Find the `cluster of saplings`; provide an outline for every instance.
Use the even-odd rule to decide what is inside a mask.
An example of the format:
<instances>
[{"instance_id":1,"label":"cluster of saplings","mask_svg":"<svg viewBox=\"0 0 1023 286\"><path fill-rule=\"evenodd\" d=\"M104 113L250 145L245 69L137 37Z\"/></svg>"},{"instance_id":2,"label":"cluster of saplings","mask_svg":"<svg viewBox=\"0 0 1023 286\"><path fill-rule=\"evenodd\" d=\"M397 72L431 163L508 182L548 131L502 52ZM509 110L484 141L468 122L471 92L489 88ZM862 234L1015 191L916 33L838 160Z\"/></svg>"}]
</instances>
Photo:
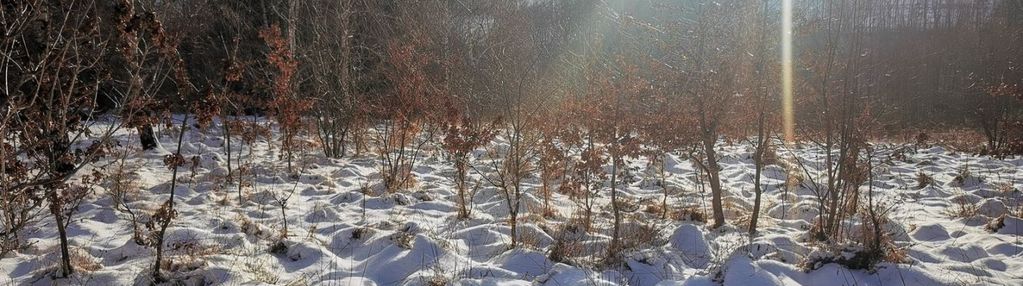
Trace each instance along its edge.
<instances>
[{"instance_id":1,"label":"cluster of saplings","mask_svg":"<svg viewBox=\"0 0 1023 286\"><path fill-rule=\"evenodd\" d=\"M871 22L873 10L841 1L805 11L797 32L808 37L807 49L788 61L798 68L797 76L778 59L780 26L772 1L728 1L711 5L701 2L674 7L693 21L654 23L621 16L615 6L597 1L542 2L530 5L490 1L461 3L473 9L455 9L443 1L398 1L384 8L353 0L302 6L295 0L276 3L285 16L238 20L244 23L262 23L255 29L222 33L217 45L223 58L217 65L196 61L196 45L167 30L159 9L174 4L119 1L111 7L90 3L25 0L2 4L4 35L0 62L6 74L0 119L1 252L22 250L25 232L48 212L59 234L61 258L58 277L74 273L67 232L79 205L112 174L81 172L117 154L119 130L136 130L144 149L160 148L156 127L166 123L176 132L163 163L173 172L169 191L177 188L184 169L195 179L199 157L181 151L187 130L222 130L227 167L224 184L237 187L239 206L245 203L244 189L255 181L241 154L263 137L287 165L287 173L298 174L294 160L318 147L325 157L372 154L379 163L381 184L387 192L403 192L416 186L412 171L428 146L439 146L453 167L459 220L473 217L473 197L483 188L495 188L507 206L512 248L523 243L517 228L527 193L542 199L542 206L527 210L544 217L559 216L551 201L554 193L566 194L577 204L578 231L594 232L601 206L611 210L604 261L615 264L632 244L622 238L628 214L639 209L620 193L632 183L637 171L628 167L633 160L646 159L664 196L647 210L664 219L704 217L695 207L672 205L668 198L677 192L667 183L665 165L672 156L692 162L701 185L710 186L712 230L726 225L719 151L721 142L742 142L752 148L754 195L746 231L757 234L765 165L778 163L773 151L780 142L806 142L823 151L817 160L787 156L790 181L785 187L809 189L815 195L816 215L808 236L832 246L856 241L862 250L853 258L833 258L863 268L897 252L887 237L887 207L874 198L872 184L878 161L869 140L876 136L885 102L867 96L876 85L862 74L878 72L871 57L856 49L887 24ZM991 152L1002 154L1020 150L1019 72L1002 72L965 87L984 100L972 100ZM116 206L131 217L134 243L155 249L154 280L167 280L164 252L167 230L178 217L173 190L156 210L136 209L120 196L125 190L108 186ZM568 11L578 11L593 23L545 23L536 15L550 12L554 19L576 19ZM551 257L561 261L570 247L560 238L551 250ZM386 22L369 22L360 11L387 13ZM273 196L284 216L291 192ZM783 102L778 95L795 91L796 97ZM972 24L996 30L998 22ZM244 113L265 115L269 120L257 120ZM288 237L286 218L279 240Z\"/></svg>"}]
</instances>

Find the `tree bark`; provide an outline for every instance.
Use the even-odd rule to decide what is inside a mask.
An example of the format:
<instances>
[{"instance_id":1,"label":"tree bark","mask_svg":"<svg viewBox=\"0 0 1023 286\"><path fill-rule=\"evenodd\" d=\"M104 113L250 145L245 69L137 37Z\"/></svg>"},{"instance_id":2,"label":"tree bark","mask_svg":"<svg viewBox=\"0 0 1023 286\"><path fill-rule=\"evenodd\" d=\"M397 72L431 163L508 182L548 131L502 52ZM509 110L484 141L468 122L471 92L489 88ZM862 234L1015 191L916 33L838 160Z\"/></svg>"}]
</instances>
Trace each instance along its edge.
<instances>
[{"instance_id":1,"label":"tree bark","mask_svg":"<svg viewBox=\"0 0 1023 286\"><path fill-rule=\"evenodd\" d=\"M70 256L66 228L66 219L61 215L59 207L51 206L51 211L55 217L58 232L59 236L61 256L60 274L66 278L73 274L74 270L70 260ZM56 198L56 194L52 194L50 198Z\"/></svg>"},{"instance_id":2,"label":"tree bark","mask_svg":"<svg viewBox=\"0 0 1023 286\"><path fill-rule=\"evenodd\" d=\"M156 137L155 133L151 124L147 124L137 128L139 134L140 142L142 146L143 150L152 150L158 147L159 143Z\"/></svg>"},{"instance_id":3,"label":"tree bark","mask_svg":"<svg viewBox=\"0 0 1023 286\"><path fill-rule=\"evenodd\" d=\"M720 181L720 172L714 148L715 143L715 139L710 136L705 136L704 140L704 150L706 155L707 165L706 167L712 192L712 204L713 214L715 221L712 227L716 228L724 225L725 221L723 210L722 201L723 192Z\"/></svg>"}]
</instances>

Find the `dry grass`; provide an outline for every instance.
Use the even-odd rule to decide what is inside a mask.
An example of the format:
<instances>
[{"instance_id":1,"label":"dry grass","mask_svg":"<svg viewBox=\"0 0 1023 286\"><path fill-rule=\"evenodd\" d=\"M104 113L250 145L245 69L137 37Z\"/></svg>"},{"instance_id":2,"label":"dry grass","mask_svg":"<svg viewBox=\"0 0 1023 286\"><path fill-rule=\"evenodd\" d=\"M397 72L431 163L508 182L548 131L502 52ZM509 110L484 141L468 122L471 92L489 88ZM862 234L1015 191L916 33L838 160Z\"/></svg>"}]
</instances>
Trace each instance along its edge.
<instances>
[{"instance_id":1,"label":"dry grass","mask_svg":"<svg viewBox=\"0 0 1023 286\"><path fill-rule=\"evenodd\" d=\"M577 213L574 217L559 225L552 235L554 241L548 250L548 257L551 261L572 264L577 263L576 259L585 256L587 251L586 247L579 238L586 232L584 219L582 213Z\"/></svg>"},{"instance_id":2,"label":"dry grass","mask_svg":"<svg viewBox=\"0 0 1023 286\"><path fill-rule=\"evenodd\" d=\"M969 179L973 178L979 181L983 181L983 178L979 177L975 177L970 170L969 165L962 165L957 171L957 175L953 178L953 182L955 186L959 186L960 187L965 186Z\"/></svg>"},{"instance_id":3,"label":"dry grass","mask_svg":"<svg viewBox=\"0 0 1023 286\"><path fill-rule=\"evenodd\" d=\"M542 203L537 204L527 204L527 212L519 215L522 215L526 221L531 221L537 223L541 223L545 222L549 219L556 219L560 217L560 215L554 208L552 203L552 208L545 208Z\"/></svg>"},{"instance_id":4,"label":"dry grass","mask_svg":"<svg viewBox=\"0 0 1023 286\"><path fill-rule=\"evenodd\" d=\"M996 232L1005 226L1004 219L1005 221L1006 215L1004 214L1000 216L993 219L987 224L985 225L985 229L989 231L990 232Z\"/></svg>"},{"instance_id":5,"label":"dry grass","mask_svg":"<svg viewBox=\"0 0 1023 286\"><path fill-rule=\"evenodd\" d=\"M965 195L961 194L954 196L951 200L951 204L945 212L949 217L956 218L970 218L978 215L979 210L979 206L975 203L971 202Z\"/></svg>"},{"instance_id":6,"label":"dry grass","mask_svg":"<svg viewBox=\"0 0 1023 286\"><path fill-rule=\"evenodd\" d=\"M673 220L682 221L690 221L704 223L704 224L708 222L708 219L705 213L702 212L698 206L686 206L673 211L669 215Z\"/></svg>"},{"instance_id":7,"label":"dry grass","mask_svg":"<svg viewBox=\"0 0 1023 286\"><path fill-rule=\"evenodd\" d=\"M251 220L247 217L240 214L237 216L237 220L239 223L240 232L250 235L258 237L262 237L265 233L259 225Z\"/></svg>"},{"instance_id":8,"label":"dry grass","mask_svg":"<svg viewBox=\"0 0 1023 286\"><path fill-rule=\"evenodd\" d=\"M934 183L934 179L930 176L922 172L918 172L916 177L917 185L917 189L922 189Z\"/></svg>"},{"instance_id":9,"label":"dry grass","mask_svg":"<svg viewBox=\"0 0 1023 286\"><path fill-rule=\"evenodd\" d=\"M105 191L112 201L113 208L120 210L126 202L129 199L137 196L142 186L139 180L139 174L135 171L139 166L128 161L128 156L133 153L130 149L126 148L116 153L116 160L112 166L112 170L105 176Z\"/></svg>"},{"instance_id":10,"label":"dry grass","mask_svg":"<svg viewBox=\"0 0 1023 286\"><path fill-rule=\"evenodd\" d=\"M185 272L200 269L207 265L208 257L220 253L221 249L218 245L212 244L203 244L197 239L194 238L175 242L168 245L168 252L173 255L173 259L165 261L164 269L173 272Z\"/></svg>"},{"instance_id":11,"label":"dry grass","mask_svg":"<svg viewBox=\"0 0 1023 286\"><path fill-rule=\"evenodd\" d=\"M936 127L932 129L913 130L912 132L905 132L876 139L875 141L884 141L896 143L912 143L921 146L936 145L944 147L948 149L960 152L976 153L982 150L986 140L983 134L974 129L960 128Z\"/></svg>"},{"instance_id":12,"label":"dry grass","mask_svg":"<svg viewBox=\"0 0 1023 286\"><path fill-rule=\"evenodd\" d=\"M393 233L389 238L395 245L400 247L404 249L411 249L413 239L415 236L414 234L405 230L401 230L403 231L398 231Z\"/></svg>"},{"instance_id":13,"label":"dry grass","mask_svg":"<svg viewBox=\"0 0 1023 286\"><path fill-rule=\"evenodd\" d=\"M393 182L398 184L390 187L387 191L390 193L394 193L400 190L406 190L411 189L418 185L418 182L415 176L411 173L412 169L412 166L408 164L403 164L397 168L394 178L390 178L390 172L386 168L386 166L382 166L380 172L384 177L385 182Z\"/></svg>"},{"instance_id":14,"label":"dry grass","mask_svg":"<svg viewBox=\"0 0 1023 286\"><path fill-rule=\"evenodd\" d=\"M994 187L996 190L1004 195L1009 195L1015 192L1016 192L1020 191L1015 189L1012 183L1008 182L998 182L1000 183L996 183Z\"/></svg>"},{"instance_id":15,"label":"dry grass","mask_svg":"<svg viewBox=\"0 0 1023 286\"><path fill-rule=\"evenodd\" d=\"M660 202L652 201L648 201L647 203L646 201L643 211L649 214L659 217L663 214L664 210L661 203Z\"/></svg>"},{"instance_id":16,"label":"dry grass","mask_svg":"<svg viewBox=\"0 0 1023 286\"><path fill-rule=\"evenodd\" d=\"M102 265L96 261L96 258L91 255L86 251L79 248L70 248L69 251L71 263L72 267L77 271L89 272L93 272L98 270L102 268Z\"/></svg>"},{"instance_id":17,"label":"dry grass","mask_svg":"<svg viewBox=\"0 0 1023 286\"><path fill-rule=\"evenodd\" d=\"M521 232L518 235L518 242L524 247L538 250L542 248L541 241L541 236L539 233L531 231Z\"/></svg>"},{"instance_id":18,"label":"dry grass","mask_svg":"<svg viewBox=\"0 0 1023 286\"><path fill-rule=\"evenodd\" d=\"M271 285L277 285L280 281L280 273L273 271L267 267L267 263L263 261L256 262L254 261L246 261L244 264L245 268L243 270L251 275L255 281L260 282Z\"/></svg>"},{"instance_id":19,"label":"dry grass","mask_svg":"<svg viewBox=\"0 0 1023 286\"><path fill-rule=\"evenodd\" d=\"M660 231L660 227L654 223L645 223L641 224L632 224L628 225L623 229L622 244L623 249L641 249L647 247L652 247L666 243L662 237Z\"/></svg>"}]
</instances>

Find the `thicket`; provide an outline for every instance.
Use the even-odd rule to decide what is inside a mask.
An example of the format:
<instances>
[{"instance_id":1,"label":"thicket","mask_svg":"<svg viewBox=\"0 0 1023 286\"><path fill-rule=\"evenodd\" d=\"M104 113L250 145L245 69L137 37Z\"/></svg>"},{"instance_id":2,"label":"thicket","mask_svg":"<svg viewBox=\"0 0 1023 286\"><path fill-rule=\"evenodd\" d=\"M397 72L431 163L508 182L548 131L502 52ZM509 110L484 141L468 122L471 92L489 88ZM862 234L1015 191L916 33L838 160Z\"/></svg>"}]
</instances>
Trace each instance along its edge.
<instances>
[{"instance_id":1,"label":"thicket","mask_svg":"<svg viewBox=\"0 0 1023 286\"><path fill-rule=\"evenodd\" d=\"M734 191L722 186L718 152L723 141L748 141L753 148L755 200L747 231L756 235L763 188L760 177L783 130L778 95L782 90L780 46L774 35L782 35L776 1L643 1L629 6L586 0L513 2L505 1L304 1L292 0L218 1L214 0L85 2L19 0L2 3L0 69L4 71L0 112L0 255L23 248L23 231L49 213L59 234L61 258L58 276L74 274L66 231L79 205L105 176L87 171L116 144L113 133L134 128L141 150L161 149L155 127L166 126L178 133L164 163L174 171L167 200L150 215L121 203L131 215L137 243L157 249L152 277L162 281L164 236L176 216L173 204L179 169L196 166L198 158L181 153L186 130L222 127L228 166L226 177L238 187L238 204L245 204L243 190L257 183L243 179L252 169L242 161L242 152L264 137L269 147L278 147L292 175L294 161L311 147L302 138L313 137L325 157L339 158L368 151L378 159L383 189L399 193L415 187L414 166L431 143L438 143L454 165L460 218L470 218L475 190L485 184L498 189L508 209L511 246L521 243L517 228L528 179L542 181L543 217L559 217L549 203L553 192L568 194L579 207L577 231L610 233L605 262L613 262L634 243L622 241L623 228L636 206L618 193L631 176L630 160L652 157L663 195L658 216L669 219L671 189L663 173L670 154L692 163L710 189L712 228L726 226L724 198ZM919 1L797 1L793 38L800 52L793 56L796 138L825 151L819 161L795 161L816 199L817 218L809 232L812 238L835 245L862 238L871 263L892 253L882 230L887 212L868 189L876 171L870 142L877 130L911 132L939 123L976 129L985 136L984 155L1009 156L1023 152L1023 8L1011 1L962 2L954 5L914 5ZM275 197L282 212L281 241L288 239L286 210L291 192ZM601 223L597 204L604 195L610 198L611 222ZM850 222L860 222L864 229L851 234ZM271 126L261 126L257 116L269 116ZM93 125L112 120L98 135ZM683 205L690 218L704 216Z\"/></svg>"}]
</instances>

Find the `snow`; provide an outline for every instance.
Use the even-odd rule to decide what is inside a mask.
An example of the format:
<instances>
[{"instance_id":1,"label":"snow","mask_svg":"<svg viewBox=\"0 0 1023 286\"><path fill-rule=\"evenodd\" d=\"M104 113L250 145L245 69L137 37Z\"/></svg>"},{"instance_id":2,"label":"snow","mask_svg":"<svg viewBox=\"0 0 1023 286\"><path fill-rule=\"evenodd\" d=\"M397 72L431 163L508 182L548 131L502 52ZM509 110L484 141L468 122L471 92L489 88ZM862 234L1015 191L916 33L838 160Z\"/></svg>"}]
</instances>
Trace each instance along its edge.
<instances>
[{"instance_id":1,"label":"snow","mask_svg":"<svg viewBox=\"0 0 1023 286\"><path fill-rule=\"evenodd\" d=\"M682 255L687 265L697 268L704 268L710 259L710 247L704 237L704 231L693 225L685 224L676 229L670 240L671 245Z\"/></svg>"},{"instance_id":2,"label":"snow","mask_svg":"<svg viewBox=\"0 0 1023 286\"><path fill-rule=\"evenodd\" d=\"M625 239L644 237L639 223L654 225L653 238L622 254L621 264L601 264L609 236L606 224L611 214L596 207L597 226L592 234L577 233L569 236L593 255L555 262L548 256L559 230L575 216L578 206L566 195L554 194L555 217L546 218L533 214L543 200L531 192L524 198L518 231L524 245L510 249L508 211L496 188L481 187L470 219L458 220L452 166L434 146L428 146L413 173L419 183L410 190L387 194L379 183L379 169L371 153L337 160L321 158L313 148L297 159L298 177L287 174L277 149L264 141L231 147L250 165L252 186L242 188L247 201L238 205L237 184L225 182L226 164L218 127L203 132L189 131L186 137L186 157L200 154L201 162L193 178L185 167L176 190L178 217L167 232L168 258L179 266L173 277L186 284L426 285L433 283L464 285L951 285L972 284L1023 285L1023 226L1018 216L1023 196L1023 158L1000 160L952 152L939 147L917 149L904 160L884 160L874 186L879 200L894 205L886 229L907 257L904 263L881 262L875 269L851 270L832 263L808 271L798 265L822 247L804 236L816 214L814 196L805 185L786 189L787 170L782 166L767 166L764 175L765 191L760 231L751 238L739 224L712 230L699 222L663 220L640 209L627 214ZM1 285L148 285L154 250L134 244L125 214L112 208L109 196L99 189L83 204L69 229L72 248L82 260L99 266L56 282L50 276L59 258L52 219L44 216L27 235L30 247L0 258ZM748 146L720 144L721 162L729 222L743 221L752 207L752 163ZM136 151L129 157L140 186L140 196L128 202L135 208L153 209L169 196L170 171L161 162L166 149L147 152ZM691 204L706 212L710 193L700 193L690 161L671 154L665 162L669 185L682 190L668 201L673 208ZM660 202L661 189L641 170L622 188L622 195L633 200ZM294 190L285 210L289 229L283 253L269 252L284 223L273 196ZM793 154L811 162L823 153L807 145L791 150L780 147L779 158ZM977 206L976 216L958 217L948 214L960 197ZM930 175L936 183L918 189L916 174ZM120 133L122 146L138 146L132 133ZM630 159L629 169L646 170L647 159ZM160 145L168 149L176 143L166 129ZM534 177L526 181L526 190L536 190L540 183ZM900 146L877 146L883 157ZM607 205L607 195L601 194L597 206ZM956 180L967 167L971 176Z\"/></svg>"}]
</instances>

